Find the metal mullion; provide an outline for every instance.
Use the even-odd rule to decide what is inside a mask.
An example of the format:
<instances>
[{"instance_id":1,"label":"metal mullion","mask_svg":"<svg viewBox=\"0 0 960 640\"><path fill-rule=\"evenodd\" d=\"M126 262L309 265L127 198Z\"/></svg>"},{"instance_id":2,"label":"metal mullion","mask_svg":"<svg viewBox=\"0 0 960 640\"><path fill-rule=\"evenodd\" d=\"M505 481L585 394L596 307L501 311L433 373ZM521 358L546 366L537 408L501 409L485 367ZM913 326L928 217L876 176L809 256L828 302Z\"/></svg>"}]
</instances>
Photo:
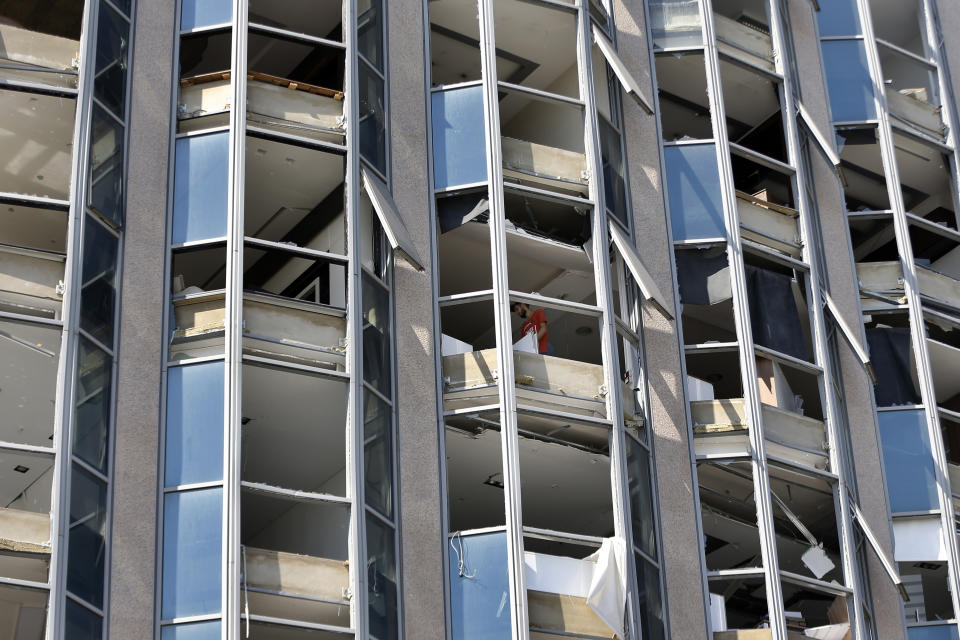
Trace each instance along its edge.
<instances>
[{"instance_id":1,"label":"metal mullion","mask_svg":"<svg viewBox=\"0 0 960 640\"><path fill-rule=\"evenodd\" d=\"M361 273L371 278L377 286L378 286L383 290L391 294L392 298L392 285L386 282L378 275L365 266L361 264Z\"/></svg>"},{"instance_id":2,"label":"metal mullion","mask_svg":"<svg viewBox=\"0 0 960 640\"><path fill-rule=\"evenodd\" d=\"M240 637L240 517L241 442L240 435L242 380L242 360L243 252L245 177L246 110L239 107L246 104L246 81L248 30L248 1L233 0L230 79L232 98L230 111L227 241L226 247L224 357L225 369L224 420L224 457L222 529L222 599L221 614L223 618L222 640Z\"/></svg>"},{"instance_id":3,"label":"metal mullion","mask_svg":"<svg viewBox=\"0 0 960 640\"><path fill-rule=\"evenodd\" d=\"M533 414L546 417L553 417L578 423L585 426L593 426L611 431L614 423L609 419L583 415L517 403L517 411L526 414Z\"/></svg>"},{"instance_id":4,"label":"metal mullion","mask_svg":"<svg viewBox=\"0 0 960 640\"><path fill-rule=\"evenodd\" d=\"M107 621L105 611L100 609L89 603L81 597L74 594L67 589L64 593L67 598L91 612L102 618L104 623L104 630L107 626Z\"/></svg>"},{"instance_id":5,"label":"metal mullion","mask_svg":"<svg viewBox=\"0 0 960 640\"><path fill-rule=\"evenodd\" d=\"M214 480L216 481L211 481L185 484L163 487L162 492L165 494L179 493L191 491L222 487L224 483L222 480Z\"/></svg>"},{"instance_id":6,"label":"metal mullion","mask_svg":"<svg viewBox=\"0 0 960 640\"><path fill-rule=\"evenodd\" d=\"M362 285L360 265L360 245L357 204L362 189L360 174L358 68L357 47L357 9L355 0L347 0L343 5L343 36L345 52L344 102L346 157L345 186L345 211L349 263L348 276L346 338L349 346L346 366L349 377L347 432L348 449L346 475L348 496L352 499L348 542L350 565L349 577L351 594L350 618L357 637L366 637L368 625L367 583L366 566L365 487L363 435L362 336Z\"/></svg>"},{"instance_id":7,"label":"metal mullion","mask_svg":"<svg viewBox=\"0 0 960 640\"><path fill-rule=\"evenodd\" d=\"M779 173L788 176L792 176L797 172L794 166L784 162L779 161L771 157L734 142L728 142L731 154L754 162ZM781 108L781 115L783 111Z\"/></svg>"},{"instance_id":8,"label":"metal mullion","mask_svg":"<svg viewBox=\"0 0 960 640\"><path fill-rule=\"evenodd\" d=\"M909 58L926 66L930 70L935 72L938 70L938 66L935 60L925 58L919 55L892 43L880 38L874 37L874 41L883 48L888 49Z\"/></svg>"},{"instance_id":9,"label":"metal mullion","mask_svg":"<svg viewBox=\"0 0 960 640\"><path fill-rule=\"evenodd\" d=\"M160 620L158 626L169 626L179 624L186 624L195 622L199 622L219 620L222 616L219 614L204 614L206 615L187 616L176 618Z\"/></svg>"},{"instance_id":10,"label":"metal mullion","mask_svg":"<svg viewBox=\"0 0 960 640\"><path fill-rule=\"evenodd\" d=\"M604 380L607 390L607 414L612 422L609 443L611 501L614 506L614 533L629 549L633 539L624 421L620 379L618 375L617 320L614 312L609 253L610 240L607 222L608 218L602 181L604 175L593 73L593 39L589 9L581 6L578 15L577 53L580 91L584 106L584 142L587 164L591 175L596 176L589 184L589 194L596 204L592 217L593 259L596 288L596 305L601 309L601 346ZM637 598L629 598L626 609L628 626L638 627L641 615ZM627 567L621 567L631 585L637 585L635 563L629 562ZM625 270L621 268L620 283L625 281ZM618 265L622 262L618 255L614 262ZM608 81L604 65L604 82ZM622 170L627 176L625 162ZM621 305L626 306L626 300L621 300ZM620 138L621 152L624 144Z\"/></svg>"},{"instance_id":11,"label":"metal mullion","mask_svg":"<svg viewBox=\"0 0 960 640\"><path fill-rule=\"evenodd\" d=\"M757 65L748 60L735 58L732 55L718 50L718 59L730 64L733 64L757 73L775 82L782 83L785 77L779 72L775 72ZM732 43L726 42L724 43L746 53L752 53Z\"/></svg>"},{"instance_id":12,"label":"metal mullion","mask_svg":"<svg viewBox=\"0 0 960 640\"><path fill-rule=\"evenodd\" d=\"M556 310L569 312L591 317L601 317L603 313L603 308L598 305L590 305L557 298L548 297L533 293L529 293L513 290L508 291L511 301L521 301L536 304ZM599 246L606 247L607 245L603 243L595 243Z\"/></svg>"},{"instance_id":13,"label":"metal mullion","mask_svg":"<svg viewBox=\"0 0 960 640\"><path fill-rule=\"evenodd\" d=\"M499 105L499 86L496 69L495 20L494 0L478 0L478 9L484 113L486 133L485 140L488 183L492 276L497 363L499 371L498 391L500 404L501 444L501 459L503 468L506 546L511 626L512 640L526 640L529 635L529 614L526 606L525 565L523 545L519 450L519 436L517 423L514 362L507 259L506 228Z\"/></svg>"},{"instance_id":14,"label":"metal mullion","mask_svg":"<svg viewBox=\"0 0 960 640\"><path fill-rule=\"evenodd\" d=\"M221 31L226 31L232 28L233 24L233 19L229 22L225 22L211 25L207 25L196 27L189 29L182 29L178 30L178 37ZM179 19L177 24L180 24Z\"/></svg>"},{"instance_id":15,"label":"metal mullion","mask_svg":"<svg viewBox=\"0 0 960 640\"><path fill-rule=\"evenodd\" d=\"M478 86L482 84L483 80L471 80L443 85L430 86L429 91L431 94L436 93L473 86Z\"/></svg>"},{"instance_id":16,"label":"metal mullion","mask_svg":"<svg viewBox=\"0 0 960 640\"><path fill-rule=\"evenodd\" d=\"M61 320L39 316L35 316L4 311L0 311L0 320L10 320L27 322L33 324L58 327L63 327L65 323Z\"/></svg>"},{"instance_id":17,"label":"metal mullion","mask_svg":"<svg viewBox=\"0 0 960 640\"><path fill-rule=\"evenodd\" d=\"M57 451L54 447L45 447L34 445L24 444L0 440L0 450L17 451L50 455L56 455Z\"/></svg>"},{"instance_id":18,"label":"metal mullion","mask_svg":"<svg viewBox=\"0 0 960 640\"><path fill-rule=\"evenodd\" d=\"M559 192L555 192L530 185L518 183L509 183L504 186L504 191L514 193L523 193L540 199L569 205L581 208L595 208L595 203L593 199L570 195Z\"/></svg>"},{"instance_id":19,"label":"metal mullion","mask_svg":"<svg viewBox=\"0 0 960 640\"><path fill-rule=\"evenodd\" d=\"M442 417L456 416L461 415L468 415L474 413L481 413L487 411L491 411L499 409L499 404L491 404L487 405L480 405L467 408L463 408L443 411L441 414Z\"/></svg>"},{"instance_id":20,"label":"metal mullion","mask_svg":"<svg viewBox=\"0 0 960 640\"><path fill-rule=\"evenodd\" d=\"M46 638L60 637L64 621L62 595L66 589L67 559L71 469L71 462L74 382L77 339L71 328L79 325L79 287L75 286L80 281L83 246L84 207L87 199L87 178L90 173L89 160L90 153L89 144L91 124L93 81L95 66L97 19L97 2L90 2L85 6L79 58L84 62L79 74L73 139L67 239L67 258L65 266L64 281L67 285L61 305L63 322L56 390L57 405L54 430L57 453L54 459L54 472L51 502L51 562L49 570L50 595L47 614Z\"/></svg>"},{"instance_id":21,"label":"metal mullion","mask_svg":"<svg viewBox=\"0 0 960 640\"><path fill-rule=\"evenodd\" d=\"M229 125L219 125L221 126L179 132L175 132L174 137L177 140L185 138L198 137L218 133L229 132L230 128ZM219 112L222 113L226 113L229 111Z\"/></svg>"},{"instance_id":22,"label":"metal mullion","mask_svg":"<svg viewBox=\"0 0 960 640\"><path fill-rule=\"evenodd\" d=\"M0 584L37 589L47 591L51 593L51 597L53 597L50 584L46 582L40 582L15 578L0 576Z\"/></svg>"},{"instance_id":23,"label":"metal mullion","mask_svg":"<svg viewBox=\"0 0 960 640\"><path fill-rule=\"evenodd\" d=\"M20 203L24 205L40 208L50 208L59 210L65 215L69 215L69 211L71 204L71 200L64 200L42 196L37 196L4 191L0 191L0 202L13 204Z\"/></svg>"},{"instance_id":24,"label":"metal mullion","mask_svg":"<svg viewBox=\"0 0 960 640\"><path fill-rule=\"evenodd\" d=\"M283 626L311 630L325 631L342 634L350 634L354 638L360 637L355 628L335 626L319 623L313 623L275 617L252 614L241 614L241 618L248 619L253 622L261 622Z\"/></svg>"},{"instance_id":25,"label":"metal mullion","mask_svg":"<svg viewBox=\"0 0 960 640\"><path fill-rule=\"evenodd\" d=\"M249 236L244 236L243 241L244 245L267 250L276 251L317 259L320 259L340 264L347 264L350 259L346 256L329 252L312 249L305 247L291 245L276 241L265 240Z\"/></svg>"},{"instance_id":26,"label":"metal mullion","mask_svg":"<svg viewBox=\"0 0 960 640\"><path fill-rule=\"evenodd\" d=\"M352 501L351 498L332 494L308 492L297 490L255 482L245 481L241 480L240 485L241 491L245 489L260 494L266 494L291 499L295 501L351 505Z\"/></svg>"},{"instance_id":27,"label":"metal mullion","mask_svg":"<svg viewBox=\"0 0 960 640\"><path fill-rule=\"evenodd\" d=\"M88 340L101 350L108 354L112 361L114 358L114 353L113 349L107 347L100 341L92 336L91 334L81 327L77 327L77 331L79 335Z\"/></svg>"},{"instance_id":28,"label":"metal mullion","mask_svg":"<svg viewBox=\"0 0 960 640\"><path fill-rule=\"evenodd\" d=\"M573 98L543 90L533 88L504 81L498 81L498 87L511 92L521 93L548 101L558 102L583 108L585 103L582 99Z\"/></svg>"},{"instance_id":29,"label":"metal mullion","mask_svg":"<svg viewBox=\"0 0 960 640\"><path fill-rule=\"evenodd\" d=\"M938 500L941 508L941 526L949 556L948 569L950 595L955 616L960 609L960 550L955 532L955 516L943 438L936 409L936 396L931 377L930 355L927 346L915 263L906 216L887 103L882 81L882 74L876 42L871 38L865 38L865 49L875 95L875 106L879 119L878 136L886 172L888 197L893 211L894 228L902 264L904 295L907 299L911 330L911 343L914 350L921 398L924 408L934 464L936 468ZM872 15L867 0L857 0L865 35L873 33ZM956 203L957 180L956 173L952 172L954 199Z\"/></svg>"},{"instance_id":30,"label":"metal mullion","mask_svg":"<svg viewBox=\"0 0 960 640\"><path fill-rule=\"evenodd\" d=\"M705 57L708 92L714 116L712 120L718 166L723 186L722 195L727 235L726 239L737 336L740 346L740 365L749 440L753 451L751 463L760 543L772 640L787 640L783 595L779 580L779 568L770 482L767 471L766 451L757 377L757 370L748 303L743 251L740 234L736 195L732 172L728 130L726 124L716 36L713 18L712 1L703 0L703 28L706 45Z\"/></svg>"},{"instance_id":31,"label":"metal mullion","mask_svg":"<svg viewBox=\"0 0 960 640\"><path fill-rule=\"evenodd\" d=\"M248 18L246 26L248 32L259 32L279 37L308 42L341 50L346 50L346 43L307 34L295 32L282 28L249 21Z\"/></svg>"},{"instance_id":32,"label":"metal mullion","mask_svg":"<svg viewBox=\"0 0 960 640\"><path fill-rule=\"evenodd\" d=\"M362 387L365 393L368 392L372 395L379 399L392 409L394 404L392 400L364 380L362 383Z\"/></svg>"},{"instance_id":33,"label":"metal mullion","mask_svg":"<svg viewBox=\"0 0 960 640\"><path fill-rule=\"evenodd\" d=\"M128 16L125 12L118 8L116 4L111 0L100 0L115 10L128 24L132 25L132 21L131 16ZM131 5L131 15L135 13L135 6Z\"/></svg>"},{"instance_id":34,"label":"metal mullion","mask_svg":"<svg viewBox=\"0 0 960 640\"><path fill-rule=\"evenodd\" d=\"M523 532L525 537L531 537L544 540L582 544L598 548L600 547L603 541L603 537L571 533L554 530L535 527L525 526Z\"/></svg>"},{"instance_id":35,"label":"metal mullion","mask_svg":"<svg viewBox=\"0 0 960 640\"><path fill-rule=\"evenodd\" d=\"M38 84L25 81L4 78L0 80L0 88L10 90L31 93L72 98L79 98L80 94L78 89L74 89L66 87L58 87L51 85Z\"/></svg>"},{"instance_id":36,"label":"metal mullion","mask_svg":"<svg viewBox=\"0 0 960 640\"><path fill-rule=\"evenodd\" d=\"M125 121L121 120L111 109L107 107L95 96L91 96L92 101L95 105L99 107L104 111L108 113L109 117L113 119L115 123L120 125L122 127L126 128Z\"/></svg>"},{"instance_id":37,"label":"metal mullion","mask_svg":"<svg viewBox=\"0 0 960 640\"><path fill-rule=\"evenodd\" d=\"M380 71L363 53L358 50L357 53L360 62L361 62L383 81L386 82L385 73Z\"/></svg>"},{"instance_id":38,"label":"metal mullion","mask_svg":"<svg viewBox=\"0 0 960 640\"><path fill-rule=\"evenodd\" d=\"M951 146L944 142L944 139L939 139L921 129L916 125L907 119L900 116L895 113L891 112L889 113L891 128L903 135L916 138L924 143L940 148L943 153L952 154L954 150Z\"/></svg>"},{"instance_id":39,"label":"metal mullion","mask_svg":"<svg viewBox=\"0 0 960 640\"><path fill-rule=\"evenodd\" d=\"M395 536L398 532L398 525L379 512L377 509L369 505L364 505L365 514L372 515L378 520L385 524L394 532Z\"/></svg>"},{"instance_id":40,"label":"metal mullion","mask_svg":"<svg viewBox=\"0 0 960 640\"><path fill-rule=\"evenodd\" d=\"M71 453L70 458L72 463L80 467L85 471L89 473L105 484L109 486L110 482L108 475L98 470L91 465L75 455Z\"/></svg>"},{"instance_id":41,"label":"metal mullion","mask_svg":"<svg viewBox=\"0 0 960 640\"><path fill-rule=\"evenodd\" d=\"M823 375L823 369L820 365L803 360L761 345L755 344L754 349L755 353L779 362L786 365L813 375Z\"/></svg>"},{"instance_id":42,"label":"metal mullion","mask_svg":"<svg viewBox=\"0 0 960 640\"><path fill-rule=\"evenodd\" d=\"M178 367L204 363L207 362L220 361L224 359L223 355L218 354L218 355L203 356L194 358L190 358L168 362L166 365L166 369Z\"/></svg>"},{"instance_id":43,"label":"metal mullion","mask_svg":"<svg viewBox=\"0 0 960 640\"><path fill-rule=\"evenodd\" d=\"M324 377L333 380L348 382L351 374L327 369L320 368L282 360L276 360L259 356L245 354L241 354L240 360L243 362L249 362L264 365L273 368L278 368L314 374L318 377Z\"/></svg>"},{"instance_id":44,"label":"metal mullion","mask_svg":"<svg viewBox=\"0 0 960 640\"><path fill-rule=\"evenodd\" d=\"M347 151L347 146L319 139L311 138L273 129L266 129L259 126L255 123L245 123L245 133L250 137L272 141L286 143L310 149L338 155L345 155ZM201 129L199 135L213 131L213 129Z\"/></svg>"},{"instance_id":45,"label":"metal mullion","mask_svg":"<svg viewBox=\"0 0 960 640\"><path fill-rule=\"evenodd\" d=\"M779 264L805 273L809 273L809 265L806 263L771 249L754 241L742 239L741 242L744 254L748 254L762 257Z\"/></svg>"}]
</instances>

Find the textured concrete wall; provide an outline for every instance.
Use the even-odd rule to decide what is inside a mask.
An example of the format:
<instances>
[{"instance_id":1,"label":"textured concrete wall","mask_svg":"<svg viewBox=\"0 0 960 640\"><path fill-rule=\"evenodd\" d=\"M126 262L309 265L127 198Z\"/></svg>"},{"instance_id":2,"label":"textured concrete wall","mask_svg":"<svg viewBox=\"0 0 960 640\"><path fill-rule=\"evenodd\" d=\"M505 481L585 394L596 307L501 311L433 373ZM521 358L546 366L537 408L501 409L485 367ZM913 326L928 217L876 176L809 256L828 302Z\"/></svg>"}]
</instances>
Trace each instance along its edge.
<instances>
[{"instance_id":1,"label":"textured concrete wall","mask_svg":"<svg viewBox=\"0 0 960 640\"><path fill-rule=\"evenodd\" d=\"M853 352L844 343L840 346L842 378L861 508L884 548L892 554L891 531L878 433L873 413L871 382ZM859 294L850 246L841 185L834 170L820 153L814 152L814 178L830 292L850 326L857 328L861 326ZM801 78L801 100L821 130L828 135L832 134L831 119L812 4L807 0L789 0L787 4ZM868 552L869 564L868 568L878 637L885 639L903 638L905 633L902 619L900 598L879 561L872 552Z\"/></svg>"},{"instance_id":2,"label":"textured concrete wall","mask_svg":"<svg viewBox=\"0 0 960 640\"><path fill-rule=\"evenodd\" d=\"M132 62L132 94L130 116L130 149L127 179L127 221L121 290L121 307L116 422L116 437L109 637L116 638L149 638L153 637L159 404L163 338L162 333L162 304L170 111L172 46L174 41L174 3L161 0L138 0Z\"/></svg>"},{"instance_id":3,"label":"textured concrete wall","mask_svg":"<svg viewBox=\"0 0 960 640\"><path fill-rule=\"evenodd\" d=\"M659 495L665 581L671 638L704 638L707 634L707 620L703 606L704 596L699 549L702 545L695 526L698 516L694 508L695 483L691 467L677 326L648 305L644 305L643 320L656 474ZM641 255L660 289L673 300L674 287L670 238L668 234L662 189L657 121L628 98L624 102L625 133L636 234ZM618 32L618 50L649 99L653 96L642 0L617 0L614 4L614 17Z\"/></svg>"},{"instance_id":4,"label":"textured concrete wall","mask_svg":"<svg viewBox=\"0 0 960 640\"><path fill-rule=\"evenodd\" d=\"M403 592L407 638L441 638L445 635L443 555L446 549L442 530L437 405L437 391L433 374L435 363L432 287L431 283L430 196L428 185L426 100L424 76L424 17L421 2L385 2L388 9L389 87L393 193L426 271L418 272L399 260L396 271L397 360L401 363L397 394L400 467L400 506L402 537Z\"/></svg>"}]
</instances>

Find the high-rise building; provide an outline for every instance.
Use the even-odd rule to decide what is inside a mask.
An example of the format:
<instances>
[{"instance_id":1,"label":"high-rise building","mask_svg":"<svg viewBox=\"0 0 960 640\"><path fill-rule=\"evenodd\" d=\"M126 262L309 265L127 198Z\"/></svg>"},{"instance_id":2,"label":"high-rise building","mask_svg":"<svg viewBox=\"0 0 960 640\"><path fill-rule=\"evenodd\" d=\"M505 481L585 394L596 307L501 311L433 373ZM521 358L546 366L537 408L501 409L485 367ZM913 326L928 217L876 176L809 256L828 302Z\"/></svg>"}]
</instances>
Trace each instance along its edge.
<instances>
[{"instance_id":1,"label":"high-rise building","mask_svg":"<svg viewBox=\"0 0 960 640\"><path fill-rule=\"evenodd\" d=\"M960 255L958 126L960 3L951 0L0 0L0 640L599 640L843 640L960 640Z\"/></svg>"}]
</instances>

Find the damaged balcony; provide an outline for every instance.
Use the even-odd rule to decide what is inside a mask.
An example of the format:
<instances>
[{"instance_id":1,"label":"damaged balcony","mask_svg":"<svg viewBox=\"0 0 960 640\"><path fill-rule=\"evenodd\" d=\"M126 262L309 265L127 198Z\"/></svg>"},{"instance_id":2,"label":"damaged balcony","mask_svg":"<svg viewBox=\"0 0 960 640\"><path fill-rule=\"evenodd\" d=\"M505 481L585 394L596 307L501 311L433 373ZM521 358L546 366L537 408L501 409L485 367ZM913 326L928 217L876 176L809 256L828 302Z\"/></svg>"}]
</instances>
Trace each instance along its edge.
<instances>
[{"instance_id":1,"label":"damaged balcony","mask_svg":"<svg viewBox=\"0 0 960 640\"><path fill-rule=\"evenodd\" d=\"M342 43L329 37L340 37L339 11L309 11L310 19L302 25L290 16L272 15L290 11L291 7L259 8L267 14L250 14L246 100L247 121L249 126L340 144L344 142L343 96L345 55ZM180 89L178 108L178 129L182 131L227 124L233 98L230 64L230 31L214 31L185 35L182 39Z\"/></svg>"},{"instance_id":2,"label":"damaged balcony","mask_svg":"<svg viewBox=\"0 0 960 640\"><path fill-rule=\"evenodd\" d=\"M80 38L84 4L60 0L46 3L42 10L37 10L29 3L7 3L0 11L0 80L15 85L52 87L57 89L76 90L78 85L78 69L80 57Z\"/></svg>"}]
</instances>

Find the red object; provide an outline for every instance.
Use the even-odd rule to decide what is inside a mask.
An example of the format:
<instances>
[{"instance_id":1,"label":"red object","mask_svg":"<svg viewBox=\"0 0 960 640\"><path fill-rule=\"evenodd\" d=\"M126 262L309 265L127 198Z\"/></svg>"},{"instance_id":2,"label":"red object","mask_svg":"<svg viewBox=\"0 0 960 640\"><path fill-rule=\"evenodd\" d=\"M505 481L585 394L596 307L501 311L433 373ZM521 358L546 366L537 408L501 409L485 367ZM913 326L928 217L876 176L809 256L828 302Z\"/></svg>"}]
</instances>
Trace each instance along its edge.
<instances>
[{"instance_id":1,"label":"red object","mask_svg":"<svg viewBox=\"0 0 960 640\"><path fill-rule=\"evenodd\" d=\"M524 336L532 330L536 330L538 337L538 350L540 354L549 354L548 337L541 329L542 325L547 322L545 312L541 309L537 309L532 314L522 325L520 329L521 337Z\"/></svg>"}]
</instances>

